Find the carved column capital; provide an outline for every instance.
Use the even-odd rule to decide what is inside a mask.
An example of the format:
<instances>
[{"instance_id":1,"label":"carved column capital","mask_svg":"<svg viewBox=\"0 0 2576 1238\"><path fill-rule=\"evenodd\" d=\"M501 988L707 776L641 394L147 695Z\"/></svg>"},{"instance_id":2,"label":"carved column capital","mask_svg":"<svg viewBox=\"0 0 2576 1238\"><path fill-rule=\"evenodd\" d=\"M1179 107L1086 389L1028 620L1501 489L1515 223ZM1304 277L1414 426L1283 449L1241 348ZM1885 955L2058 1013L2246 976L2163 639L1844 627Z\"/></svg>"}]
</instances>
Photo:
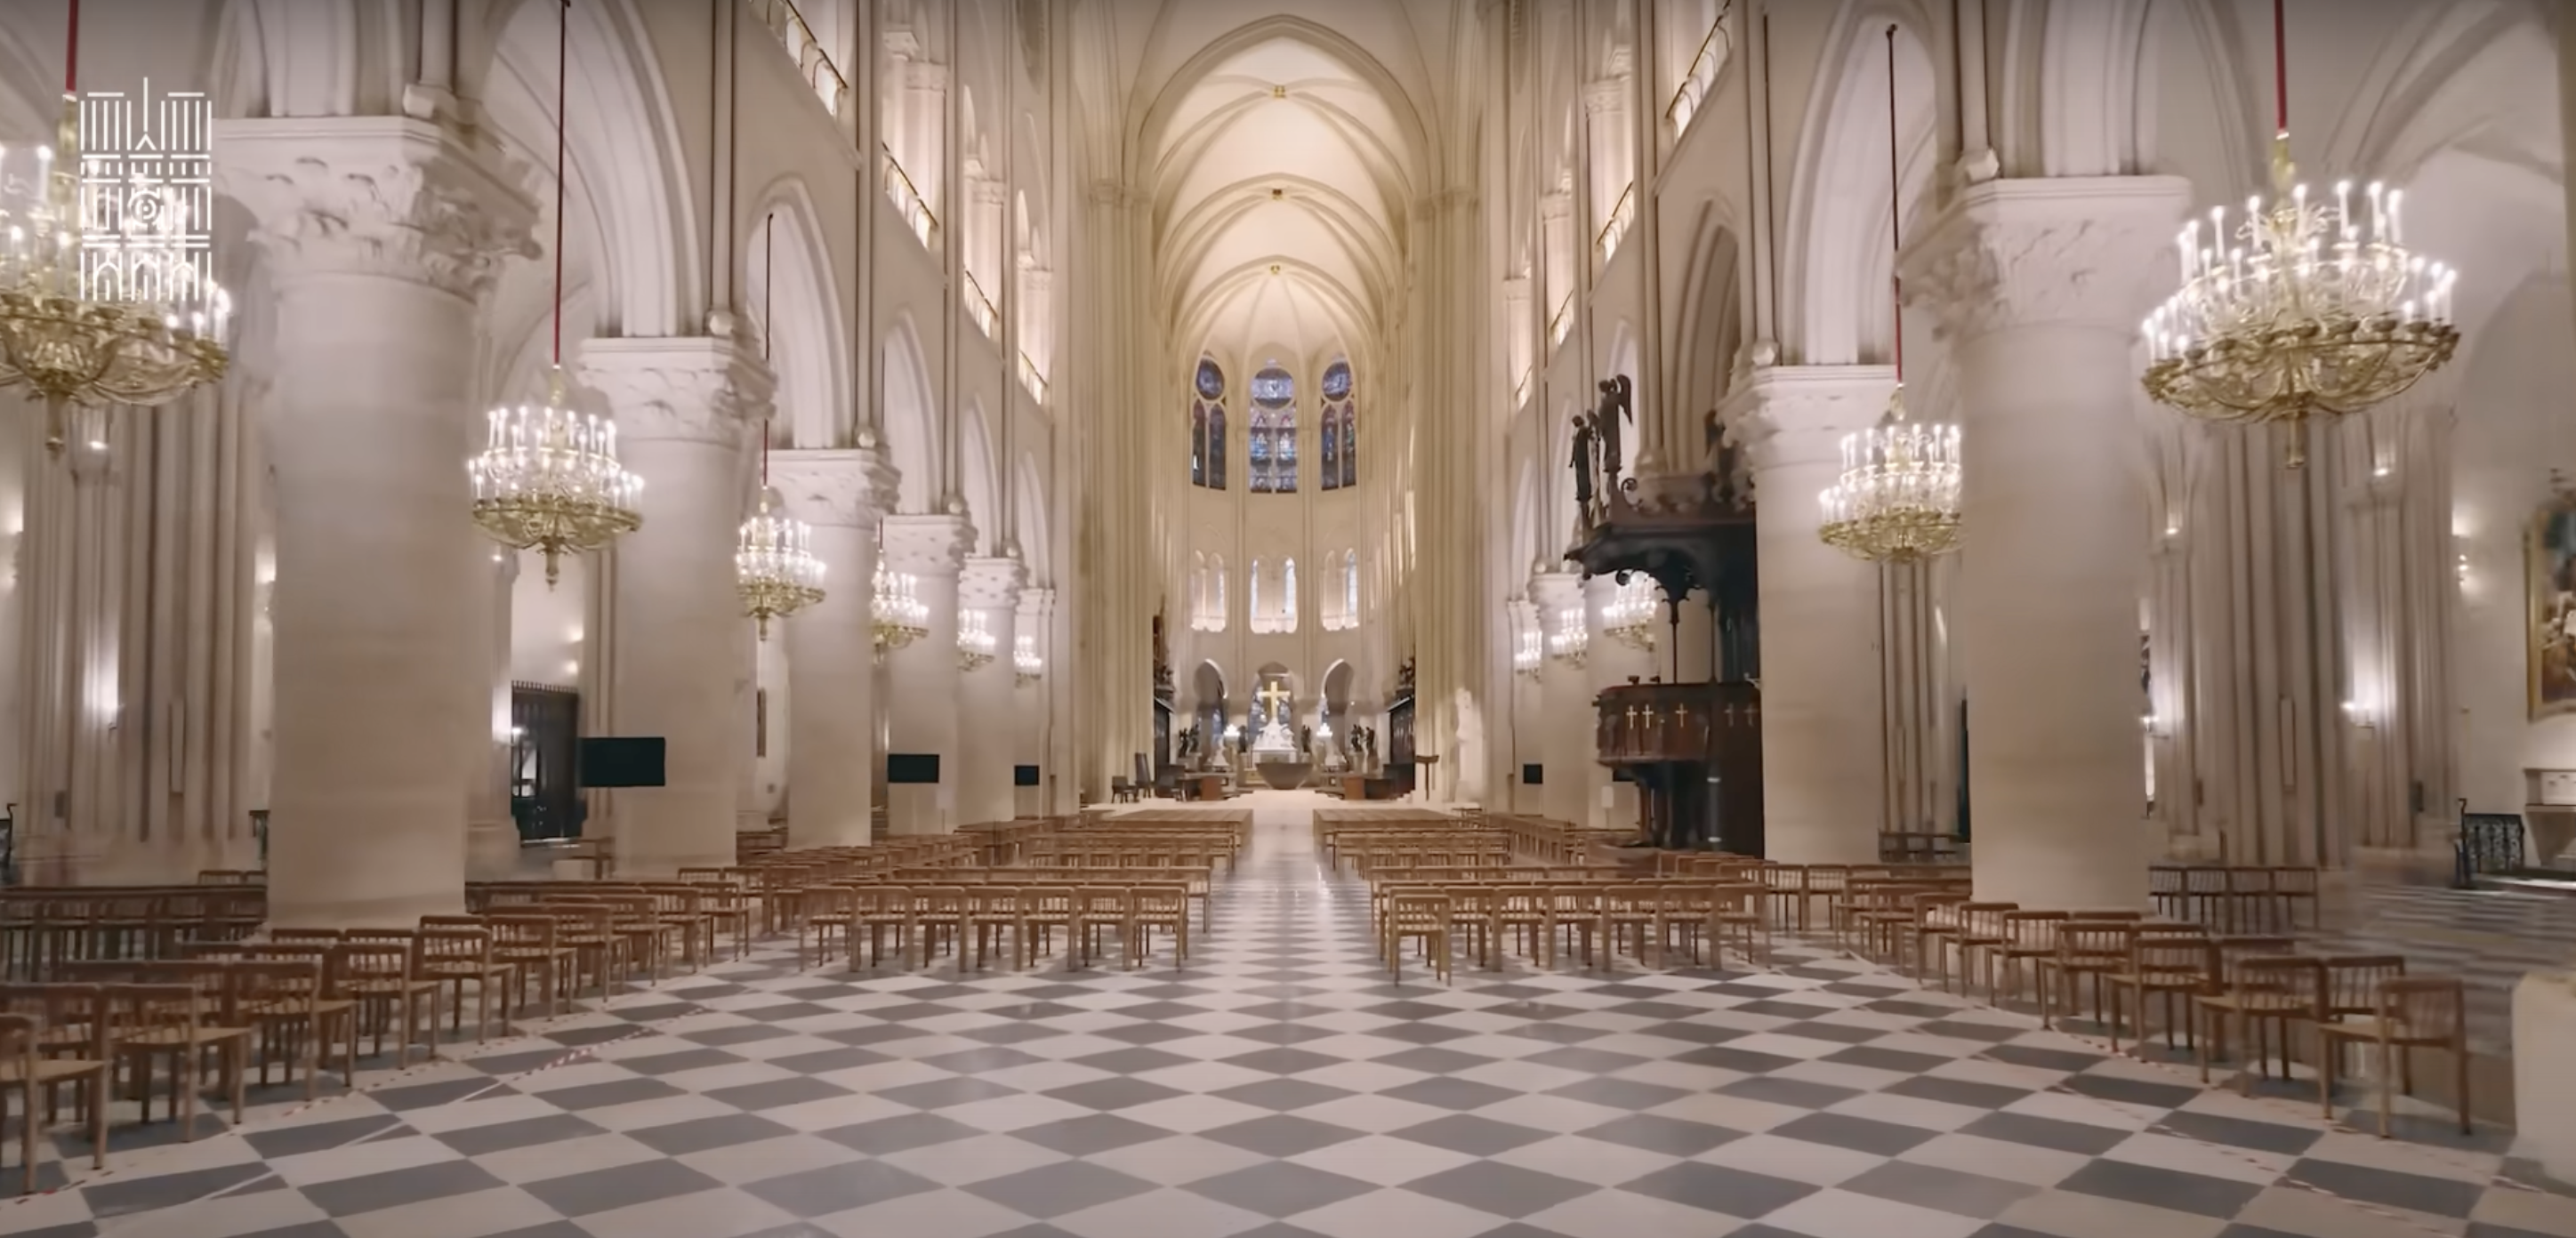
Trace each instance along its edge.
<instances>
[{"instance_id":1,"label":"carved column capital","mask_svg":"<svg viewBox=\"0 0 2576 1238\"><path fill-rule=\"evenodd\" d=\"M1579 573L1551 572L1534 575L1530 582L1530 596L1536 607L1543 627L1552 627L1560 615L1568 613L1583 614L1585 609L1584 579Z\"/></svg>"},{"instance_id":2,"label":"carved column capital","mask_svg":"<svg viewBox=\"0 0 2576 1238\"><path fill-rule=\"evenodd\" d=\"M490 293L505 260L541 252L531 234L538 212L519 182L525 170L507 167L497 149L477 148L450 126L404 117L301 117L221 121L215 134L216 172L222 192L246 204L257 222L252 234L287 280L309 275L370 275L412 280L478 303Z\"/></svg>"},{"instance_id":3,"label":"carved column capital","mask_svg":"<svg viewBox=\"0 0 2576 1238\"><path fill-rule=\"evenodd\" d=\"M706 336L659 338L595 338L582 342L577 370L581 382L605 398L617 420L620 434L633 441L681 441L738 446L747 427L765 422L771 413L775 380L765 361L733 339Z\"/></svg>"},{"instance_id":4,"label":"carved column capital","mask_svg":"<svg viewBox=\"0 0 2576 1238\"><path fill-rule=\"evenodd\" d=\"M1026 568L1016 559L993 557L974 557L966 560L960 576L959 605L965 609L1017 611L1027 576Z\"/></svg>"},{"instance_id":5,"label":"carved column capital","mask_svg":"<svg viewBox=\"0 0 2576 1238\"><path fill-rule=\"evenodd\" d=\"M1043 621L1053 616L1057 602L1056 589L1043 587L1026 587L1021 590L1018 605L1018 615L1022 620Z\"/></svg>"},{"instance_id":6,"label":"carved column capital","mask_svg":"<svg viewBox=\"0 0 2576 1238\"><path fill-rule=\"evenodd\" d=\"M899 476L882 448L782 450L772 454L770 478L795 514L815 525L874 529L898 499Z\"/></svg>"},{"instance_id":7,"label":"carved column capital","mask_svg":"<svg viewBox=\"0 0 2576 1238\"><path fill-rule=\"evenodd\" d=\"M1893 368L1880 366L1772 366L1755 369L1718 412L1729 438L1745 447L1757 473L1839 462L1842 437L1876 424L1885 413L1896 382Z\"/></svg>"},{"instance_id":8,"label":"carved column capital","mask_svg":"<svg viewBox=\"0 0 2576 1238\"><path fill-rule=\"evenodd\" d=\"M896 515L886 517L881 526L884 560L894 570L918 576L933 575L955 576L962 572L973 543L974 528L964 517L944 515Z\"/></svg>"},{"instance_id":9,"label":"carved column capital","mask_svg":"<svg viewBox=\"0 0 2576 1238\"><path fill-rule=\"evenodd\" d=\"M1923 304L1936 311L1935 337L1965 344L1992 332L2034 326L2066 326L2127 331L2134 329L2153 300L2159 258L2170 254L2176 226L2192 199L2189 181L2175 177L1999 179L1970 187L1901 257L1907 304Z\"/></svg>"}]
</instances>

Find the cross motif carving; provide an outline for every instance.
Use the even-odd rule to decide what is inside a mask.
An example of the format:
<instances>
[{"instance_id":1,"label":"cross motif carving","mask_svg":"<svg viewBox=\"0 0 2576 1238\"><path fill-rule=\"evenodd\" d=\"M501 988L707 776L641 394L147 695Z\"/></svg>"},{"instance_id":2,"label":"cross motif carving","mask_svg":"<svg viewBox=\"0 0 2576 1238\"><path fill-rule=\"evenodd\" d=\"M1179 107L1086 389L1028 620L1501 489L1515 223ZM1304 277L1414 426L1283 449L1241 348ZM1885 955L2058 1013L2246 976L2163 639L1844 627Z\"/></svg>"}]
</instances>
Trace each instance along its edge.
<instances>
[{"instance_id":1,"label":"cross motif carving","mask_svg":"<svg viewBox=\"0 0 2576 1238\"><path fill-rule=\"evenodd\" d=\"M1274 681L1255 694L1264 704L1273 717L1282 717L1285 705L1291 699L1291 695L1278 681Z\"/></svg>"}]
</instances>

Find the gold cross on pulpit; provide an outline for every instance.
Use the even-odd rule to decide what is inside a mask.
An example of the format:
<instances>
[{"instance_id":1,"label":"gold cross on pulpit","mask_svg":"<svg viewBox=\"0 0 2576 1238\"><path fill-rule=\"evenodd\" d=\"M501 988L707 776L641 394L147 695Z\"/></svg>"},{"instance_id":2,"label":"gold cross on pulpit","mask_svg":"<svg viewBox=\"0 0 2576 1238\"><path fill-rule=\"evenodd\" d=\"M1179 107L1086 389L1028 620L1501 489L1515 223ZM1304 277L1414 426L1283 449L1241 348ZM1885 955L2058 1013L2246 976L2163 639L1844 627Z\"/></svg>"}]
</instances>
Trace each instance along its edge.
<instances>
[{"instance_id":1,"label":"gold cross on pulpit","mask_svg":"<svg viewBox=\"0 0 2576 1238\"><path fill-rule=\"evenodd\" d=\"M1272 717L1284 720L1285 704L1293 697L1279 682L1274 681L1255 694L1264 704Z\"/></svg>"}]
</instances>

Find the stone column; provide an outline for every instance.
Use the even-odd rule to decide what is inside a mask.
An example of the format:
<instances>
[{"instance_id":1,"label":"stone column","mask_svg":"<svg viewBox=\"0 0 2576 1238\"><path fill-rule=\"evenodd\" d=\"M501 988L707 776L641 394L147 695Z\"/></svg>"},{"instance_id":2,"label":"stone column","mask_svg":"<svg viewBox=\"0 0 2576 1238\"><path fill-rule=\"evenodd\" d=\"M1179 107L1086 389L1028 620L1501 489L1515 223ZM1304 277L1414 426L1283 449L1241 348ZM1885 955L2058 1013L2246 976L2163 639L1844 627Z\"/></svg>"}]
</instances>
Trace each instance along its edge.
<instances>
[{"instance_id":1,"label":"stone column","mask_svg":"<svg viewBox=\"0 0 2576 1238\"><path fill-rule=\"evenodd\" d=\"M1843 435L1872 426L1885 411L1896 378L1891 368L1871 366L1759 367L1724 410L1730 432L1749 445L1761 501L1755 515L1761 570L1763 781L1766 854L1785 863L1875 863L1884 807L1884 769L1879 750L1882 661L1876 569L1820 542L1819 492L1839 478Z\"/></svg>"},{"instance_id":2,"label":"stone column","mask_svg":"<svg viewBox=\"0 0 2576 1238\"><path fill-rule=\"evenodd\" d=\"M994 661L962 676L957 823L971 824L1011 820L1015 814L1012 777L1019 732L1012 667L1013 647L1021 595L1028 571L1016 558L969 558L959 581L959 611L977 613L996 640Z\"/></svg>"},{"instance_id":3,"label":"stone column","mask_svg":"<svg viewBox=\"0 0 2576 1238\"><path fill-rule=\"evenodd\" d=\"M682 867L727 865L734 862L738 788L749 743L738 698L744 621L736 589L733 558L745 505L743 455L752 432L769 414L773 379L757 355L729 338L687 337L659 339L591 339L580 350L581 377L616 416L624 463L643 478L641 528L616 546L613 735L665 739L665 786L618 792L614 838L617 872L634 877L666 877Z\"/></svg>"},{"instance_id":4,"label":"stone column","mask_svg":"<svg viewBox=\"0 0 2576 1238\"><path fill-rule=\"evenodd\" d=\"M1580 824L1592 821L1597 800L1592 791L1596 761L1594 693L1588 670L1548 652L1541 673L1544 776L1541 814L1550 819ZM1584 622L1585 606L1582 578L1576 573L1545 573L1532 578L1531 595L1537 609L1543 645L1571 613L1576 623Z\"/></svg>"},{"instance_id":5,"label":"stone column","mask_svg":"<svg viewBox=\"0 0 2576 1238\"><path fill-rule=\"evenodd\" d=\"M925 635L889 655L889 754L935 755L940 761L938 786L888 784L889 832L900 835L945 833L958 823L958 790L963 784L959 746L961 680L956 648L960 575L973 542L973 525L962 516L900 515L886 518L883 554L892 570L911 575L928 614Z\"/></svg>"},{"instance_id":6,"label":"stone column","mask_svg":"<svg viewBox=\"0 0 2576 1238\"><path fill-rule=\"evenodd\" d=\"M1016 763L1038 765L1040 786L1027 788L1013 786L1014 815L1047 815L1045 788L1049 777L1057 773L1058 762L1052 751L1057 733L1053 717L1054 692L1047 675L1052 672L1052 636L1056 595L1053 588L1023 588L1014 631L1014 643L1025 637L1045 665L1036 681L1021 683L1014 665L1013 711L1015 715Z\"/></svg>"},{"instance_id":7,"label":"stone column","mask_svg":"<svg viewBox=\"0 0 2576 1238\"><path fill-rule=\"evenodd\" d=\"M2010 179L1971 186L1905 255L1905 289L1939 311L1937 334L1951 347L1965 439L1963 516L1968 537L1952 628L1965 657L1976 897L2048 908L2144 908L2149 843L2138 730L2137 629L2148 529L2139 460L2133 337L2191 191L2179 177Z\"/></svg>"},{"instance_id":8,"label":"stone column","mask_svg":"<svg viewBox=\"0 0 2576 1238\"><path fill-rule=\"evenodd\" d=\"M514 746L511 667L513 590L519 571L519 554L481 542L472 547L468 572L476 587L474 613L470 615L467 672L484 690L478 698L486 708L480 717L484 724L465 733L467 766L468 876L476 880L500 880L517 874L521 841L511 809L511 758Z\"/></svg>"},{"instance_id":9,"label":"stone column","mask_svg":"<svg viewBox=\"0 0 2576 1238\"><path fill-rule=\"evenodd\" d=\"M794 512L813 526L814 552L825 563L825 599L787 621L789 676L788 826L790 847L852 846L869 844L874 778L873 749L877 709L872 631L877 528L884 508L893 502L898 480L882 449L779 451L772 460L772 479Z\"/></svg>"},{"instance_id":10,"label":"stone column","mask_svg":"<svg viewBox=\"0 0 2576 1238\"><path fill-rule=\"evenodd\" d=\"M276 489L274 628L275 757L269 874L271 922L284 927L410 926L422 915L461 911L466 816L463 729L488 730L486 683L460 674L473 581L471 497L461 460L481 421L474 384L478 309L506 256L532 254L533 207L491 156L435 123L393 117L224 121L216 143L225 192L253 210L276 283L275 401L267 436Z\"/></svg>"}]
</instances>

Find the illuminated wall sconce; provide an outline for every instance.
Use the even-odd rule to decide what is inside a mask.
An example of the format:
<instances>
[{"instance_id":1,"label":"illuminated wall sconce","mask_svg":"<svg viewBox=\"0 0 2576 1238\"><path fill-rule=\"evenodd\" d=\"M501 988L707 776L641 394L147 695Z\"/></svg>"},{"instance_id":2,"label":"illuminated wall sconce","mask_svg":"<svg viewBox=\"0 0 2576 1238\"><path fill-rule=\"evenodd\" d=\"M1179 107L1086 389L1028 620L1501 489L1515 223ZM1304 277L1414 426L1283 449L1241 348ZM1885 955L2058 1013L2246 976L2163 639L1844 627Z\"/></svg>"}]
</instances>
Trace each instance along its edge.
<instances>
[{"instance_id":1,"label":"illuminated wall sconce","mask_svg":"<svg viewBox=\"0 0 2576 1238\"><path fill-rule=\"evenodd\" d=\"M2141 715L2141 726L2145 734L2152 738L2162 738L2165 733L2162 719L2157 714L2150 713Z\"/></svg>"}]
</instances>

